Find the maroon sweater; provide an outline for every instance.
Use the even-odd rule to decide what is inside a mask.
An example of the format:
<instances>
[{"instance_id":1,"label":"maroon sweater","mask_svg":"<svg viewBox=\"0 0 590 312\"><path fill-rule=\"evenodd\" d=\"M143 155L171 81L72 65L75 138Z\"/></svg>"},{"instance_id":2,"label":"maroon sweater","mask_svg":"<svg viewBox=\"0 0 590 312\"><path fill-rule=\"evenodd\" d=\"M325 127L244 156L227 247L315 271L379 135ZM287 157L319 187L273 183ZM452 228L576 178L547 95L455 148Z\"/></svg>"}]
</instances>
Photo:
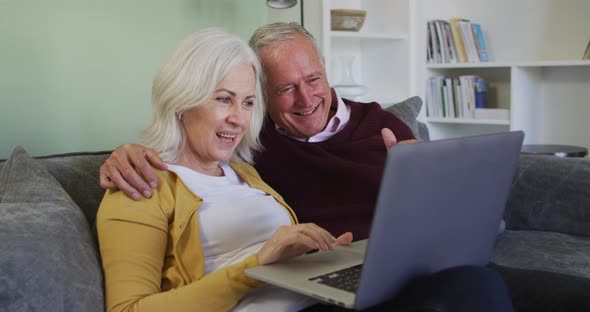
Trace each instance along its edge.
<instances>
[{"instance_id":1,"label":"maroon sweater","mask_svg":"<svg viewBox=\"0 0 590 312\"><path fill-rule=\"evenodd\" d=\"M368 237L384 165L387 154L380 132L385 127L391 129L399 140L414 139L413 134L406 124L392 114L382 109L377 103L364 104L343 100L352 108L349 122L342 130L326 141L314 143L299 142L277 132L273 123L268 118L261 133L261 140L265 150L257 155L255 166L265 182L281 194L296 213L300 222L313 222L323 227L336 236L348 231L352 232L356 240Z\"/></svg>"}]
</instances>

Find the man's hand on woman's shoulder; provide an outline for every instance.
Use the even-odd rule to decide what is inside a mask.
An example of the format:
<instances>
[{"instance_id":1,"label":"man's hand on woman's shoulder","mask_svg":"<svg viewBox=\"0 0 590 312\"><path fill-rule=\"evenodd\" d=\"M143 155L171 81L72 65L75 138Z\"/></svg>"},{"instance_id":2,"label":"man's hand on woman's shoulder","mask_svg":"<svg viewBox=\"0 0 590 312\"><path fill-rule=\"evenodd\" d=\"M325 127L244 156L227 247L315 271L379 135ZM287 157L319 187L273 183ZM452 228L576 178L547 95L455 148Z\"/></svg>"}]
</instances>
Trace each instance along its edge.
<instances>
[{"instance_id":1,"label":"man's hand on woman's shoulder","mask_svg":"<svg viewBox=\"0 0 590 312\"><path fill-rule=\"evenodd\" d=\"M152 166L165 171L167 167L162 161L158 155L153 149L147 148L137 144L125 144L115 150L100 168L100 184L101 188L115 190L120 190L135 200L139 200L142 195L147 198L150 198L152 194L152 189L157 187L157 178Z\"/></svg>"}]
</instances>

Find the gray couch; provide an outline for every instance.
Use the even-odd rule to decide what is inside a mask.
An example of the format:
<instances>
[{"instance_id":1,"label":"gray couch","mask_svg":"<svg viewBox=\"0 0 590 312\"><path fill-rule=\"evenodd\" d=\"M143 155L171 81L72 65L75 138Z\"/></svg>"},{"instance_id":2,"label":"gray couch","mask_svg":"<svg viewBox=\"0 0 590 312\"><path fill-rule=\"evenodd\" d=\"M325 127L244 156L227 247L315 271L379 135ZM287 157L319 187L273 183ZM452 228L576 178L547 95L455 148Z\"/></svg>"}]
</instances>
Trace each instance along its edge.
<instances>
[{"instance_id":1,"label":"gray couch","mask_svg":"<svg viewBox=\"0 0 590 312\"><path fill-rule=\"evenodd\" d=\"M98 169L109 153L79 153L32 158L21 148L16 148L9 159L0 163L0 311L103 311L104 294L100 261L93 229L95 215L103 194L98 184ZM584 281L590 281L590 161L582 159L522 155L505 212L506 229L499 237L492 261L504 268L541 270ZM417 98L417 103L400 105L390 109L394 114L399 114L423 140L429 139L427 129L415 120L421 104ZM523 298L516 298L521 311L533 310L526 301L535 300L528 294ZM545 311L568 311L549 306ZM590 287L585 292L590 293Z\"/></svg>"}]
</instances>

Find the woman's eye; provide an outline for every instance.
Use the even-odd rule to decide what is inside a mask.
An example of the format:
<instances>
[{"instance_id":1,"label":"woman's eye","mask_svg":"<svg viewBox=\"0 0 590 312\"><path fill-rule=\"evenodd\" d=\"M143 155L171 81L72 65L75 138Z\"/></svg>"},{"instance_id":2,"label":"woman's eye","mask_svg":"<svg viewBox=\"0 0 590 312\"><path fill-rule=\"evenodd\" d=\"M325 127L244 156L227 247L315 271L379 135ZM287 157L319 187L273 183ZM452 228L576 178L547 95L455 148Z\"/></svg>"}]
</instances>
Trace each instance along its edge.
<instances>
[{"instance_id":1,"label":"woman's eye","mask_svg":"<svg viewBox=\"0 0 590 312\"><path fill-rule=\"evenodd\" d=\"M218 101L222 103L230 103L231 101L229 97L218 97L217 100Z\"/></svg>"},{"instance_id":2,"label":"woman's eye","mask_svg":"<svg viewBox=\"0 0 590 312\"><path fill-rule=\"evenodd\" d=\"M245 104L244 105L247 107L253 107L254 105L254 101L247 101L243 103Z\"/></svg>"}]
</instances>

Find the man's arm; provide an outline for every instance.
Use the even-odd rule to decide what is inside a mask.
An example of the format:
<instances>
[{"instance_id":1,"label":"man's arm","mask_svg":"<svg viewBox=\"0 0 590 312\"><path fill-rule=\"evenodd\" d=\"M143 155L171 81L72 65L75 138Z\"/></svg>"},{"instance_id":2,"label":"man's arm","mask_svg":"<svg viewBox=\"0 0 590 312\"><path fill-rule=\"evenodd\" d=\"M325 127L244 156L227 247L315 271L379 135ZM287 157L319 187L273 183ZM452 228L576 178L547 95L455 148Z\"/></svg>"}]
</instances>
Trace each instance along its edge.
<instances>
[{"instance_id":1,"label":"man's arm","mask_svg":"<svg viewBox=\"0 0 590 312\"><path fill-rule=\"evenodd\" d=\"M104 189L120 190L135 200L139 200L142 194L145 198L150 198L152 194L152 188L156 188L158 182L152 166L164 171L168 168L162 161L156 152L152 149L135 144L126 144L116 149L100 168L100 186Z\"/></svg>"}]
</instances>

